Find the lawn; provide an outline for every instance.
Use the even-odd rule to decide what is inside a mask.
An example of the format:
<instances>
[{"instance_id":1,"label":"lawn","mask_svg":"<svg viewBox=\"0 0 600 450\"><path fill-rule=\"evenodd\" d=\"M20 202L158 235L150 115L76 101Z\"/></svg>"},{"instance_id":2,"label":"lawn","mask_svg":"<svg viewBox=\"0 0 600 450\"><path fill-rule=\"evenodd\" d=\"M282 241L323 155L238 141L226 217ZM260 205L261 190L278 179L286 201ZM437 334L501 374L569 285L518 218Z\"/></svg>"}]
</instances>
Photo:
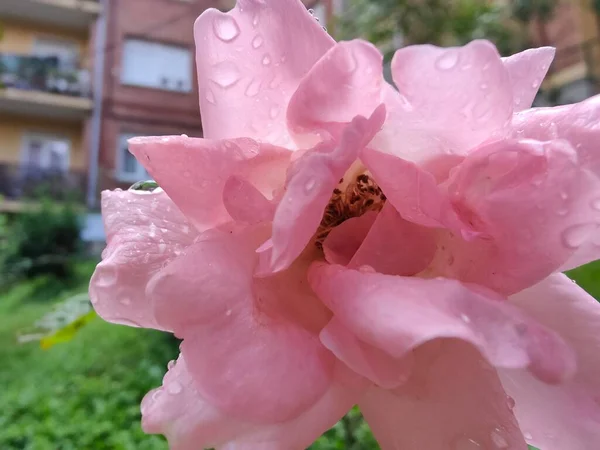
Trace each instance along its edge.
<instances>
[{"instance_id":1,"label":"lawn","mask_svg":"<svg viewBox=\"0 0 600 450\"><path fill-rule=\"evenodd\" d=\"M76 279L67 285L43 278L23 282L0 295L0 359L3 363L0 372L0 384L3 388L0 398L0 450L93 450L100 449L123 450L164 450L168 447L162 437L144 435L140 427L139 403L145 392L160 384L168 361L176 357L177 343L167 335L157 332L108 324L97 320L84 327L72 341L44 350L37 343L20 344L16 342L16 333L27 328L51 309L54 304L75 294L86 291L89 277L93 269L93 263L78 264ZM377 448L367 427L355 411L319 441L312 450L354 449L361 450ZM584 288L600 299L600 261L569 273ZM349 437L347 429L352 429L354 433Z\"/></svg>"}]
</instances>

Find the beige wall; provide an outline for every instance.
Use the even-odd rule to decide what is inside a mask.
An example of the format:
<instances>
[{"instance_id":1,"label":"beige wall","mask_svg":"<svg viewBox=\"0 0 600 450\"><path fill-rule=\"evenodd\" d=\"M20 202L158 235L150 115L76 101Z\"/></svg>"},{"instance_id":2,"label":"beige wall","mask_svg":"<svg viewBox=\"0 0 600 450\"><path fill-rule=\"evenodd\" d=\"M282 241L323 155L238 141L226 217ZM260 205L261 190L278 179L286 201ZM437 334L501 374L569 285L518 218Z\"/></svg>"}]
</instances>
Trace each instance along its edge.
<instances>
[{"instance_id":1,"label":"beige wall","mask_svg":"<svg viewBox=\"0 0 600 450\"><path fill-rule=\"evenodd\" d=\"M51 28L37 24L36 25L11 21L3 21L3 36L0 40L0 52L13 53L25 55L31 54L34 44L36 38L48 37L49 38L70 41L77 44L79 48L79 56L83 67L87 67L88 53L89 48L87 35L60 29Z\"/></svg>"},{"instance_id":2,"label":"beige wall","mask_svg":"<svg viewBox=\"0 0 600 450\"><path fill-rule=\"evenodd\" d=\"M44 133L66 138L70 141L71 145L70 158L70 165L72 169L84 169L86 166L86 156L83 150L83 128L82 124L76 124L54 123L42 120L8 116L0 116L0 163L17 163L20 161L22 142L26 133Z\"/></svg>"}]
</instances>

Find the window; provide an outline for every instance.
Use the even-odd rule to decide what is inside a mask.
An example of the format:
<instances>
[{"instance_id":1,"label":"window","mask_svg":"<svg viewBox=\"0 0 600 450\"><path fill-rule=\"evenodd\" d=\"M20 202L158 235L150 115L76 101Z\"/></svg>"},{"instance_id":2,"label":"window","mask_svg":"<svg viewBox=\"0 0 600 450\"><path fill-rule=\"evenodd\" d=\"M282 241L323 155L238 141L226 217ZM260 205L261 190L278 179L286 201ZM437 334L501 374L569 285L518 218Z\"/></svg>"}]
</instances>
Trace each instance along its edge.
<instances>
[{"instance_id":1,"label":"window","mask_svg":"<svg viewBox=\"0 0 600 450\"><path fill-rule=\"evenodd\" d=\"M121 181L134 183L138 181L143 181L151 179L151 177L144 168L128 150L128 139L138 136L140 134L126 133L122 133L119 137L117 152L117 172L116 170L117 179Z\"/></svg>"},{"instance_id":2,"label":"window","mask_svg":"<svg viewBox=\"0 0 600 450\"><path fill-rule=\"evenodd\" d=\"M34 56L47 57L55 57L58 59L59 69L66 71L73 71L78 69L79 51L77 43L70 41L43 37L39 37L34 40L33 51Z\"/></svg>"},{"instance_id":3,"label":"window","mask_svg":"<svg viewBox=\"0 0 600 450\"><path fill-rule=\"evenodd\" d=\"M124 44L121 78L122 83L137 86L148 87L181 92L192 92L192 59L190 49L153 42L133 39L129 39Z\"/></svg>"},{"instance_id":4,"label":"window","mask_svg":"<svg viewBox=\"0 0 600 450\"><path fill-rule=\"evenodd\" d=\"M38 133L29 133L25 135L23 142L21 164L24 169L28 171L59 172L63 173L68 171L70 160L70 142L66 139L55 136Z\"/></svg>"}]
</instances>

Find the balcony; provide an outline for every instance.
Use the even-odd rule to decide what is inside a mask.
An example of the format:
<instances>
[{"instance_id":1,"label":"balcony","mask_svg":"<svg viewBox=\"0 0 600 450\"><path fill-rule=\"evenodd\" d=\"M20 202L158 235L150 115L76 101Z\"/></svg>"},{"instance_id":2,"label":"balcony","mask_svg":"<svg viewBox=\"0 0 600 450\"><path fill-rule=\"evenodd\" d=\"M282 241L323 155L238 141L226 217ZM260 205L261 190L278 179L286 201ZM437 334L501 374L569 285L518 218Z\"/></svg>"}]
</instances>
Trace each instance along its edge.
<instances>
[{"instance_id":1,"label":"balcony","mask_svg":"<svg viewBox=\"0 0 600 450\"><path fill-rule=\"evenodd\" d=\"M34 22L53 26L65 29L84 31L88 29L102 11L102 7L98 0L0 0L0 16L30 22Z\"/></svg>"},{"instance_id":2,"label":"balcony","mask_svg":"<svg viewBox=\"0 0 600 450\"><path fill-rule=\"evenodd\" d=\"M78 121L88 116L92 108L89 74L87 70L62 69L58 57L47 57L25 56L10 54L0 54L0 112L21 115L72 121Z\"/></svg>"},{"instance_id":3,"label":"balcony","mask_svg":"<svg viewBox=\"0 0 600 450\"><path fill-rule=\"evenodd\" d=\"M0 211L18 210L23 201L38 199L42 196L46 196L58 201L74 200L78 201L83 199L87 185L87 176L84 170L79 171L73 170L65 171L41 168L37 166L32 166L0 163Z\"/></svg>"}]
</instances>

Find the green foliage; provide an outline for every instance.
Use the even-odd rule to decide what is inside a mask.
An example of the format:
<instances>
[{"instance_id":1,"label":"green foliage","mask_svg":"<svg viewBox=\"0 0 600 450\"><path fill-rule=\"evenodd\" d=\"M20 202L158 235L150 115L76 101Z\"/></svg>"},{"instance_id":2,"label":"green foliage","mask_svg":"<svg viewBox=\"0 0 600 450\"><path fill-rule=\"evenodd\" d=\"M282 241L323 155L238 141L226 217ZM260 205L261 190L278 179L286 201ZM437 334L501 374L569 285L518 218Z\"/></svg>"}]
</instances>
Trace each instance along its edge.
<instances>
[{"instance_id":1,"label":"green foliage","mask_svg":"<svg viewBox=\"0 0 600 450\"><path fill-rule=\"evenodd\" d=\"M71 259L81 251L80 233L82 228L79 216L74 207L68 204L59 206L48 201L42 201L40 207L31 209L16 215L9 225L5 227L6 241L0 260L3 265L0 272L7 276L18 278L23 276L28 277L44 274L49 274L59 278L67 278L72 274Z\"/></svg>"},{"instance_id":2,"label":"green foliage","mask_svg":"<svg viewBox=\"0 0 600 450\"><path fill-rule=\"evenodd\" d=\"M4 393L0 397L0 448L4 450L97 450L167 450L167 445L161 436L146 436L141 430L139 405L144 393L160 384L168 361L176 356L176 351L163 333L112 325L98 320L81 329L77 339L43 350L35 343L18 345L15 338L16 334L48 312L50 300L60 301L69 296L86 290L87 282L65 290L56 297L43 303L26 301L37 291L39 281L32 280L16 285L0 298L0 358L3 362L0 378ZM87 263L85 279L89 279L91 265Z\"/></svg>"},{"instance_id":3,"label":"green foliage","mask_svg":"<svg viewBox=\"0 0 600 450\"><path fill-rule=\"evenodd\" d=\"M539 19L543 22L547 22L552 19L552 18L559 0L513 0L512 5L512 12L515 18L524 23L528 23L535 19Z\"/></svg>"},{"instance_id":4,"label":"green foliage","mask_svg":"<svg viewBox=\"0 0 600 450\"><path fill-rule=\"evenodd\" d=\"M394 41L394 36L401 35L405 44L416 44L429 43L439 45L462 45L474 39L485 38L494 41L501 52L510 53L521 48L525 39L521 29L512 19L510 7L488 2L476 0L388 0L350 0L347 12L339 18L336 27L341 38L361 36L378 45L382 45L388 59L399 44Z\"/></svg>"}]
</instances>

